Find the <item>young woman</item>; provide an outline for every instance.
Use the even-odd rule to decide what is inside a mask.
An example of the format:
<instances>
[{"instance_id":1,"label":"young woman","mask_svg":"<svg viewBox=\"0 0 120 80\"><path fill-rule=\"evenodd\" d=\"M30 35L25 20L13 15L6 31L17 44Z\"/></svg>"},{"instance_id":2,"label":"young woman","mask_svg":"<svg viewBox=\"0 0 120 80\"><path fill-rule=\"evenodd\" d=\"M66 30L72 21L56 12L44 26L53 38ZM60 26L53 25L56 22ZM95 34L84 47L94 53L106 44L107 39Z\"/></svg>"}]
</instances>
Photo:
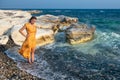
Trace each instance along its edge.
<instances>
[{"instance_id":1,"label":"young woman","mask_svg":"<svg viewBox=\"0 0 120 80\"><path fill-rule=\"evenodd\" d=\"M30 63L34 62L34 57L36 42L36 37L35 39L36 33L36 27L35 23L37 19L36 17L32 17L28 20L30 21L24 24L24 26L18 31L26 38L22 45L21 49L18 51L24 58L28 59L29 64ZM27 34L26 36L23 31L24 30L26 30Z\"/></svg>"}]
</instances>

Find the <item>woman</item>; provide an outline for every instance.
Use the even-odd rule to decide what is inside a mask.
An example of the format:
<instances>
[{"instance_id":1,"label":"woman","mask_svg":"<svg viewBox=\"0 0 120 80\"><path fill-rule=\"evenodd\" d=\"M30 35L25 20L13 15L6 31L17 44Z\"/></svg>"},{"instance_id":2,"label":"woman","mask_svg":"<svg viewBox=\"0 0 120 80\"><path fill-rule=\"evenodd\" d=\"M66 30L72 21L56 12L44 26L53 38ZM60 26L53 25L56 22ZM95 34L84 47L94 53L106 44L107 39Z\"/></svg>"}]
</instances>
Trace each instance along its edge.
<instances>
[{"instance_id":1,"label":"woman","mask_svg":"<svg viewBox=\"0 0 120 80\"><path fill-rule=\"evenodd\" d=\"M30 22L25 23L24 26L18 31L26 38L22 45L21 50L20 48L19 53L25 58L29 60L27 61L31 64L33 61L34 63L34 57L36 42L36 37L35 39L36 31L36 27L35 23L37 19L36 17L31 17L29 21ZM23 32L23 30L26 30L27 34L26 36Z\"/></svg>"}]
</instances>

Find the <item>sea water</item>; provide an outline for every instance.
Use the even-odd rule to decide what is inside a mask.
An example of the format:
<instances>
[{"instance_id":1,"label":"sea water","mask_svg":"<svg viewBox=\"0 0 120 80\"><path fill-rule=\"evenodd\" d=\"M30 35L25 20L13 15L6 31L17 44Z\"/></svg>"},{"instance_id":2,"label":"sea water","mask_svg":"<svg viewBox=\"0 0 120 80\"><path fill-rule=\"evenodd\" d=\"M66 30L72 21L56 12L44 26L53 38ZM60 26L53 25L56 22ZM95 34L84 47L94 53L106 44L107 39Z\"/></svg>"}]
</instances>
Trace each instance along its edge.
<instances>
[{"instance_id":1,"label":"sea water","mask_svg":"<svg viewBox=\"0 0 120 80\"><path fill-rule=\"evenodd\" d=\"M94 39L88 42L74 45L71 45L66 42L66 40L64 32L60 32L56 34L55 38L56 40L54 43L46 45L36 49L35 58L35 62L32 64L26 63L24 58L23 58L17 53L18 47L14 47L5 52L11 58L17 62L17 66L21 69L28 72L29 73L40 78L48 80L118 80L120 79L119 74L120 76L120 10L118 9L102 9L104 10L98 9L91 9L93 10L87 9L41 9L42 13L38 14L33 14L33 16L38 16L42 15L49 14L57 16L62 15L73 17L78 17L79 21L88 25L95 25L96 27L95 36L94 34Z\"/></svg>"}]
</instances>

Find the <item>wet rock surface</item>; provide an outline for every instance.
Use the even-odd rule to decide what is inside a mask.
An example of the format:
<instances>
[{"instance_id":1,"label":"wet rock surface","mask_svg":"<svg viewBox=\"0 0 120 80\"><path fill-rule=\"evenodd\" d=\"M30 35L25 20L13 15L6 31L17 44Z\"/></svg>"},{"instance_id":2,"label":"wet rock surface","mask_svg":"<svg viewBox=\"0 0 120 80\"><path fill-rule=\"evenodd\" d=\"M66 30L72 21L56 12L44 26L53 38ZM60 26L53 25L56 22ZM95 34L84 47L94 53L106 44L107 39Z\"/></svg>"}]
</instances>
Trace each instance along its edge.
<instances>
[{"instance_id":1,"label":"wet rock surface","mask_svg":"<svg viewBox=\"0 0 120 80\"><path fill-rule=\"evenodd\" d=\"M112 53L108 53L108 50L104 50L104 46L103 49L104 53L103 51L102 53L100 49L100 53L95 54L97 55L86 54L82 52L76 51L74 48L67 46L63 47L55 47L54 49L50 50L51 49L46 50L46 52L43 56L45 60L49 63L51 69L55 72L59 72L63 74L67 75L67 77L63 79L70 80L68 79L73 80L118 80L120 79L119 74L120 76L120 63L119 59L115 59L116 55L115 55L111 52ZM118 53L119 57L117 58L120 58L120 53ZM113 56L111 57L108 55L114 55L114 58ZM108 49L111 51L113 51L110 48Z\"/></svg>"},{"instance_id":2,"label":"wet rock surface","mask_svg":"<svg viewBox=\"0 0 120 80\"><path fill-rule=\"evenodd\" d=\"M23 70L24 70L31 74L35 76L36 75L39 77L43 77L44 75L44 79L49 80L118 80L120 79L119 74L120 76L120 59L119 61L120 55L119 51L120 49L119 44L115 46L119 48L115 50L110 46L109 46L102 44L97 44L91 47L99 49L98 50L98 53L94 54L87 54L83 52L77 50L73 47L71 45L59 46L60 43L56 43L59 45L51 45L51 48L48 44L49 48L46 47L48 46L44 46L36 49L35 58L35 62L33 65L29 65L26 63L22 62L18 62L19 64L18 68L19 67ZM16 59L14 60L17 61L19 56L18 56L15 58L14 53L12 56L9 57L14 58ZM14 50L17 49L17 45L15 49L14 47ZM62 42L60 41L58 40L58 42ZM13 49L11 47L11 49L9 51ZM62 34L64 33L59 33ZM9 53L8 55L10 55Z\"/></svg>"},{"instance_id":3,"label":"wet rock surface","mask_svg":"<svg viewBox=\"0 0 120 80\"><path fill-rule=\"evenodd\" d=\"M12 47L15 46L15 45L11 39L10 38L6 45L0 45L0 80L44 80L31 75L28 73L19 69L17 66L16 62L15 62L4 53L5 49L6 51L7 49Z\"/></svg>"}]
</instances>

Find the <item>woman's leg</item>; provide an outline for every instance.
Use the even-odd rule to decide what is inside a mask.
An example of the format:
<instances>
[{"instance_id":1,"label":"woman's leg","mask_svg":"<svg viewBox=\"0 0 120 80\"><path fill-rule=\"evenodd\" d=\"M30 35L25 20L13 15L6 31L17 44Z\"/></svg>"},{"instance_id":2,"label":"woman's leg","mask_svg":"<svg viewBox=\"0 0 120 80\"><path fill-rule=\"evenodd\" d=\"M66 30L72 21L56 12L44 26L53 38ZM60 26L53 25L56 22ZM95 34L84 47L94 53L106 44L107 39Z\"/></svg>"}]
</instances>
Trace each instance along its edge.
<instances>
[{"instance_id":1,"label":"woman's leg","mask_svg":"<svg viewBox=\"0 0 120 80\"><path fill-rule=\"evenodd\" d=\"M30 58L29 56L28 61L31 65L32 61L31 63L31 57Z\"/></svg>"},{"instance_id":2,"label":"woman's leg","mask_svg":"<svg viewBox=\"0 0 120 80\"><path fill-rule=\"evenodd\" d=\"M32 54L32 62L34 62L34 58L35 48L32 48L31 52Z\"/></svg>"}]
</instances>

